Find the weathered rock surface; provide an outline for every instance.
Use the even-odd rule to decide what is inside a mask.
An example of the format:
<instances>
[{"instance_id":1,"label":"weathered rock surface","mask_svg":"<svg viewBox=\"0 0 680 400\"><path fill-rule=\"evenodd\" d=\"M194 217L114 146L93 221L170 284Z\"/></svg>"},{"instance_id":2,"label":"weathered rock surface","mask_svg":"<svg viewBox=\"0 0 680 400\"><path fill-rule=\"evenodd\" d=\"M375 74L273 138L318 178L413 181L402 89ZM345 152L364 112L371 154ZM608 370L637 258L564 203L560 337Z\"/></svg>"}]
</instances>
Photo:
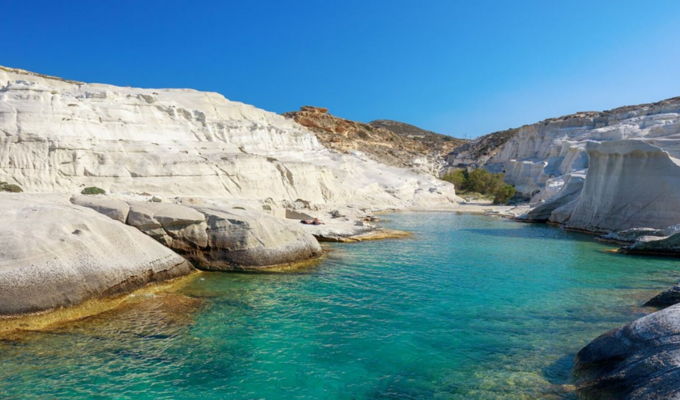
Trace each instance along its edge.
<instances>
[{"instance_id":1,"label":"weathered rock surface","mask_svg":"<svg viewBox=\"0 0 680 400\"><path fill-rule=\"evenodd\" d=\"M579 197L583 187L585 179L584 175L571 174L566 178L566 182L561 186L559 191L543 203L532 209L527 213L520 217L520 219L539 222L552 221L560 218L557 213L553 218L555 211L568 205Z\"/></svg>"},{"instance_id":2,"label":"weathered rock surface","mask_svg":"<svg viewBox=\"0 0 680 400\"><path fill-rule=\"evenodd\" d=\"M130 207L126 202L102 196L90 196L82 195L80 196L75 196L71 198L71 203L81 206L93 209L98 212L121 222L126 223L127 218L130 211Z\"/></svg>"},{"instance_id":3,"label":"weathered rock surface","mask_svg":"<svg viewBox=\"0 0 680 400\"><path fill-rule=\"evenodd\" d=\"M457 202L453 186L425 173L382 165L358 154L342 154L330 151L319 143L314 133L285 117L226 99L220 94L184 89L141 89L68 81L23 71L0 67L0 181L20 185L26 192L52 192L79 193L85 186L96 186L110 193L150 193L161 197L183 196L262 200L269 197L277 201L302 199L319 204L342 204L358 202L378 207L408 207L432 202L442 204Z\"/></svg>"},{"instance_id":4,"label":"weathered rock surface","mask_svg":"<svg viewBox=\"0 0 680 400\"><path fill-rule=\"evenodd\" d=\"M597 338L578 353L575 360L575 372L578 378L577 389L580 396L587 399L646 400L674 400L680 398L680 322L680 305L676 305L641 318L619 329L613 330Z\"/></svg>"},{"instance_id":5,"label":"weathered rock surface","mask_svg":"<svg viewBox=\"0 0 680 400\"><path fill-rule=\"evenodd\" d=\"M73 305L88 299L114 295L133 290L151 282L157 282L187 274L195 270L186 260L135 229L127 226L87 208L70 204L67 197L52 195L0 194L0 314L9 315L48 310L56 307Z\"/></svg>"},{"instance_id":6,"label":"weathered rock surface","mask_svg":"<svg viewBox=\"0 0 680 400\"><path fill-rule=\"evenodd\" d=\"M572 228L598 232L608 232L639 227L662 228L680 222L680 134L680 98L674 98L655 103L623 107L605 112L583 112L547 120L519 128L485 136L455 150L449 157L449 165L476 165L494 172L506 172L506 182L512 184L521 196L532 199L532 203L539 205L538 200L544 200L546 204L533 213L540 220L544 220L547 213L552 213L548 220L562 223ZM582 192L573 200L562 199L562 206L554 208L555 195L570 175L582 175L586 177ZM553 206L546 205L551 197Z\"/></svg>"},{"instance_id":7,"label":"weathered rock surface","mask_svg":"<svg viewBox=\"0 0 680 400\"><path fill-rule=\"evenodd\" d=\"M680 303L680 284L677 284L659 294L645 303L645 306L656 307L662 308L671 306Z\"/></svg>"},{"instance_id":8,"label":"weathered rock surface","mask_svg":"<svg viewBox=\"0 0 680 400\"><path fill-rule=\"evenodd\" d=\"M626 230L612 232L602 236L602 239L607 240L622 242L626 242L633 243L638 239L645 236L655 236L660 238L668 236L663 229L643 228L633 228Z\"/></svg>"},{"instance_id":9,"label":"weathered rock surface","mask_svg":"<svg viewBox=\"0 0 680 400\"><path fill-rule=\"evenodd\" d=\"M578 203L566 226L591 231L615 231L640 227L661 228L680 223L680 160L671 157L669 153L658 147L640 140L627 139L588 144L586 148L590 164L584 187Z\"/></svg>"},{"instance_id":10,"label":"weathered rock surface","mask_svg":"<svg viewBox=\"0 0 680 400\"><path fill-rule=\"evenodd\" d=\"M644 236L637 238L633 244L623 247L620 251L627 253L640 254L673 255L680 255L680 232L669 236Z\"/></svg>"},{"instance_id":11,"label":"weathered rock surface","mask_svg":"<svg viewBox=\"0 0 680 400\"><path fill-rule=\"evenodd\" d=\"M297 262L307 260L321 255L321 249L316 239L300 227L298 223L247 210L200 207L196 209L206 216L208 228L208 249L196 256L205 258L197 263L203 268L213 270L230 270L235 269L272 266Z\"/></svg>"},{"instance_id":12,"label":"weathered rock surface","mask_svg":"<svg viewBox=\"0 0 680 400\"><path fill-rule=\"evenodd\" d=\"M317 240L298 223L244 208L204 204L180 204L130 201L126 223L149 235L162 244L174 250L188 259L198 268L206 270L232 270L255 269L299 262L320 256L322 252ZM91 205L83 202L84 207Z\"/></svg>"}]
</instances>

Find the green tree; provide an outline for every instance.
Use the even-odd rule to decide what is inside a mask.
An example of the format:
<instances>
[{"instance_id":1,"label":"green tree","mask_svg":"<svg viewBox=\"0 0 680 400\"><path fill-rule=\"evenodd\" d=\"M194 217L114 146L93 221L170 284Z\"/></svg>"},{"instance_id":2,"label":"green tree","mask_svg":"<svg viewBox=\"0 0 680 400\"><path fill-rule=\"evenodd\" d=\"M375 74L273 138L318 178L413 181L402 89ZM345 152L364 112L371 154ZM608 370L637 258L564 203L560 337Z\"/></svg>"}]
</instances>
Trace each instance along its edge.
<instances>
[{"instance_id":1,"label":"green tree","mask_svg":"<svg viewBox=\"0 0 680 400\"><path fill-rule=\"evenodd\" d=\"M466 171L462 170L456 170L449 172L442 177L442 179L455 185L456 190L461 191L465 190L466 182L467 180Z\"/></svg>"},{"instance_id":2,"label":"green tree","mask_svg":"<svg viewBox=\"0 0 680 400\"><path fill-rule=\"evenodd\" d=\"M494 201L493 199L494 204L505 204L515 195L516 189L512 186L508 184L504 184L495 191L494 196Z\"/></svg>"}]
</instances>

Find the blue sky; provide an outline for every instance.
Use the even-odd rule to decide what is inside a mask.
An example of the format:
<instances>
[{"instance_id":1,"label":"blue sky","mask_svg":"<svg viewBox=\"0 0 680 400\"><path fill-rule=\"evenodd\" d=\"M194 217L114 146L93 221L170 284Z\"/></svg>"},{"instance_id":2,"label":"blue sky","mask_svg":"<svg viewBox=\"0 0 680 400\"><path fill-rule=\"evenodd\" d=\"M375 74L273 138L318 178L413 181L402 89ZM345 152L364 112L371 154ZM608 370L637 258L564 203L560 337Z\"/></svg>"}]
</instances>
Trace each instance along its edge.
<instances>
[{"instance_id":1,"label":"blue sky","mask_svg":"<svg viewBox=\"0 0 680 400\"><path fill-rule=\"evenodd\" d=\"M259 0L223 1L58 1L3 0L0 7L4 16L0 29L0 64L78 80L144 87L187 87L222 93L225 97L277 112L296 110L301 105L327 106L332 114L355 120L395 119L454 136L471 137L577 111L606 109L680 96L680 1L549 1L436 1L420 0L309 1Z\"/></svg>"}]
</instances>

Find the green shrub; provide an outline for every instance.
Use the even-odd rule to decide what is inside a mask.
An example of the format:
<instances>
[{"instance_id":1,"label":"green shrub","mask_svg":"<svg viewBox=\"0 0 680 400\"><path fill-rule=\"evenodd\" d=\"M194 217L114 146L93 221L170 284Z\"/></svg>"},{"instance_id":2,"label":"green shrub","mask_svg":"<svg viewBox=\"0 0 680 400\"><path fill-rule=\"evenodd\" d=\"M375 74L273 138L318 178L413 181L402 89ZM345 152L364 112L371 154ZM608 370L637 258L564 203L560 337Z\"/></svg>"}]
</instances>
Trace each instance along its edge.
<instances>
[{"instance_id":1,"label":"green shrub","mask_svg":"<svg viewBox=\"0 0 680 400\"><path fill-rule=\"evenodd\" d=\"M516 191L514 187L508 184L504 184L499 188L498 188L494 194L494 201L493 199L494 204L505 204L515 195Z\"/></svg>"},{"instance_id":2,"label":"green shrub","mask_svg":"<svg viewBox=\"0 0 680 400\"><path fill-rule=\"evenodd\" d=\"M19 186L15 184L9 184L5 182L0 182L0 192L6 192L19 193L23 192L23 189Z\"/></svg>"},{"instance_id":3,"label":"green shrub","mask_svg":"<svg viewBox=\"0 0 680 400\"><path fill-rule=\"evenodd\" d=\"M491 173L483 169L477 169L468 173L463 170L455 170L444 175L441 179L454 184L459 194L466 194L474 197L489 198L493 198L494 204L505 204L515 195L516 191L514 187L504 182L504 173Z\"/></svg>"},{"instance_id":4,"label":"green shrub","mask_svg":"<svg viewBox=\"0 0 680 400\"><path fill-rule=\"evenodd\" d=\"M106 194L106 191L100 188L96 187L85 187L87 188L83 189L81 193L84 195L91 195Z\"/></svg>"},{"instance_id":5,"label":"green shrub","mask_svg":"<svg viewBox=\"0 0 680 400\"><path fill-rule=\"evenodd\" d=\"M467 190L473 191L485 194L494 194L504 183L504 174L500 173L490 173L483 169L476 169L468 174L468 177L466 185Z\"/></svg>"},{"instance_id":6,"label":"green shrub","mask_svg":"<svg viewBox=\"0 0 680 400\"><path fill-rule=\"evenodd\" d=\"M467 178L467 174L465 170L455 170L445 174L441 179L448 182L453 183L457 191L461 191L465 190L465 186Z\"/></svg>"}]
</instances>

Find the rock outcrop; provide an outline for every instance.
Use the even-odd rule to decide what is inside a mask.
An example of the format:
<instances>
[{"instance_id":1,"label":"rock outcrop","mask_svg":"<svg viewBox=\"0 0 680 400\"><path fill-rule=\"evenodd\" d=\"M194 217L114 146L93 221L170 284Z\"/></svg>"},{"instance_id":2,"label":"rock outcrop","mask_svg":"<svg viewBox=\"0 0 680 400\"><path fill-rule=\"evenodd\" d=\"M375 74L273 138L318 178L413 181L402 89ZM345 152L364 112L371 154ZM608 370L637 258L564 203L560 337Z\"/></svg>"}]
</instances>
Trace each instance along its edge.
<instances>
[{"instance_id":1,"label":"rock outcrop","mask_svg":"<svg viewBox=\"0 0 680 400\"><path fill-rule=\"evenodd\" d=\"M626 139L598 143L590 142L586 147L589 160L589 168L584 187L572 216L567 223L568 227L592 231L614 231L640 227L661 228L680 223L680 160L671 157L669 153L658 147L640 140Z\"/></svg>"},{"instance_id":2,"label":"rock outcrop","mask_svg":"<svg viewBox=\"0 0 680 400\"><path fill-rule=\"evenodd\" d=\"M677 284L666 290L662 292L645 303L645 306L663 308L671 306L680 303L680 284Z\"/></svg>"},{"instance_id":3,"label":"rock outcrop","mask_svg":"<svg viewBox=\"0 0 680 400\"><path fill-rule=\"evenodd\" d=\"M493 172L506 172L506 182L515 186L518 194L540 208L528 215L527 219L548 220L564 224L569 228L597 232L609 232L640 227L663 228L680 222L680 115L680 97L655 103L624 107L604 112L582 112L529 125L480 138L455 150L448 158L451 166L457 165L483 167ZM582 191L577 194L571 190L560 190L562 186L571 181L570 176L586 176Z\"/></svg>"},{"instance_id":4,"label":"rock outcrop","mask_svg":"<svg viewBox=\"0 0 680 400\"><path fill-rule=\"evenodd\" d=\"M151 282L157 282L191 273L194 269L186 260L135 229L127 226L87 208L69 204L67 197L52 195L18 194L0 194L0 278L0 315L10 315L49 310L57 307L73 305L88 299L116 295L133 290Z\"/></svg>"},{"instance_id":5,"label":"rock outcrop","mask_svg":"<svg viewBox=\"0 0 680 400\"><path fill-rule=\"evenodd\" d=\"M108 193L150 193L161 196L188 196L260 200L270 197L277 201L302 199L317 204L363 203L376 207L409 207L421 201L447 203L456 201L454 187L427 174L383 165L357 154L339 154L322 146L313 132L289 119L245 104L229 101L219 94L185 89L141 89L75 82L8 68L0 68L0 181L18 185L28 192L61 192L74 194L89 186L101 187Z\"/></svg>"},{"instance_id":6,"label":"rock outcrop","mask_svg":"<svg viewBox=\"0 0 680 400\"><path fill-rule=\"evenodd\" d=\"M639 319L619 329L613 330L597 338L578 353L575 360L575 372L578 378L577 391L582 398L591 399L644 400L650 399L663 400L674 400L680 398L680 322L680 305L675 305Z\"/></svg>"},{"instance_id":7,"label":"rock outcrop","mask_svg":"<svg viewBox=\"0 0 680 400\"><path fill-rule=\"evenodd\" d=\"M447 136L424 130L411 125L385 120L374 121L368 124L349 120L337 117L328 113L328 109L303 105L299 111L284 113L283 115L294 120L314 132L324 146L348 154L362 154L374 160L387 165L414 169L438 176L439 172L445 163L444 156L463 141Z\"/></svg>"},{"instance_id":8,"label":"rock outcrop","mask_svg":"<svg viewBox=\"0 0 680 400\"><path fill-rule=\"evenodd\" d=\"M182 204L113 200L104 196L78 196L71 199L72 203L92 208L112 218L120 220L119 215L109 210L128 209L122 221L150 236L160 243L182 255L200 269L207 270L239 270L258 269L303 261L320 256L322 252L317 240L302 228L298 222L274 217L260 212L227 206Z\"/></svg>"}]
</instances>

